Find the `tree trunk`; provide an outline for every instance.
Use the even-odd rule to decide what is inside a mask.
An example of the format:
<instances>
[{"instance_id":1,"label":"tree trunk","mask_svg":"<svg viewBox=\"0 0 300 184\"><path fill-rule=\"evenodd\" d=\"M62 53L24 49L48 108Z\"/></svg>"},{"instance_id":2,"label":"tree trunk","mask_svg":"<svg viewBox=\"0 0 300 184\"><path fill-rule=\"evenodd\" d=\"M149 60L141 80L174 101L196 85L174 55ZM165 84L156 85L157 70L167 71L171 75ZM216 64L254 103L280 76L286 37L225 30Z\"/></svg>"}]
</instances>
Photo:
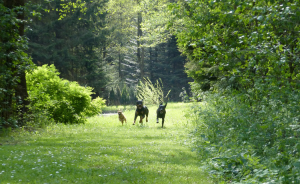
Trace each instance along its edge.
<instances>
[{"instance_id":1,"label":"tree trunk","mask_svg":"<svg viewBox=\"0 0 300 184\"><path fill-rule=\"evenodd\" d=\"M121 67L121 55L120 50L118 55L119 63L118 70L119 74L119 78L122 82L122 78Z\"/></svg>"},{"instance_id":2,"label":"tree trunk","mask_svg":"<svg viewBox=\"0 0 300 184\"><path fill-rule=\"evenodd\" d=\"M150 80L153 80L153 66L152 51L152 47L149 47L149 54L150 68L149 66L150 72Z\"/></svg>"},{"instance_id":3,"label":"tree trunk","mask_svg":"<svg viewBox=\"0 0 300 184\"><path fill-rule=\"evenodd\" d=\"M140 76L141 80L144 80L145 75L144 74L144 48L141 47L141 43L140 39L142 36L142 31L141 27L142 19L142 13L140 12L138 12L138 22L137 39L137 56L140 72Z\"/></svg>"}]
</instances>

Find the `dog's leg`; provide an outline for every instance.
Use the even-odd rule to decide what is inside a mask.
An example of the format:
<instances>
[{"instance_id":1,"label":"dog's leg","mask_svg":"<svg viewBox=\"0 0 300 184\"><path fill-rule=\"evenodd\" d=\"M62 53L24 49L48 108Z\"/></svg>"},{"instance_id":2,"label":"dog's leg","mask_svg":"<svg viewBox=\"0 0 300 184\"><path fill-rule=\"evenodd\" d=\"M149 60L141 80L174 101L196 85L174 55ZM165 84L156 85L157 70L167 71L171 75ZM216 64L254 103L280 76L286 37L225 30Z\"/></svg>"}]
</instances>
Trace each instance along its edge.
<instances>
[{"instance_id":1,"label":"dog's leg","mask_svg":"<svg viewBox=\"0 0 300 184\"><path fill-rule=\"evenodd\" d=\"M146 106L146 122L148 122L148 118L149 110Z\"/></svg>"},{"instance_id":2,"label":"dog's leg","mask_svg":"<svg viewBox=\"0 0 300 184\"><path fill-rule=\"evenodd\" d=\"M135 114L134 121L133 125L135 125L135 124L138 114L136 110Z\"/></svg>"},{"instance_id":3,"label":"dog's leg","mask_svg":"<svg viewBox=\"0 0 300 184\"><path fill-rule=\"evenodd\" d=\"M162 119L162 127L163 129L164 121L164 116Z\"/></svg>"},{"instance_id":4,"label":"dog's leg","mask_svg":"<svg viewBox=\"0 0 300 184\"><path fill-rule=\"evenodd\" d=\"M138 123L143 123L143 118L144 117L140 116L140 122Z\"/></svg>"}]
</instances>

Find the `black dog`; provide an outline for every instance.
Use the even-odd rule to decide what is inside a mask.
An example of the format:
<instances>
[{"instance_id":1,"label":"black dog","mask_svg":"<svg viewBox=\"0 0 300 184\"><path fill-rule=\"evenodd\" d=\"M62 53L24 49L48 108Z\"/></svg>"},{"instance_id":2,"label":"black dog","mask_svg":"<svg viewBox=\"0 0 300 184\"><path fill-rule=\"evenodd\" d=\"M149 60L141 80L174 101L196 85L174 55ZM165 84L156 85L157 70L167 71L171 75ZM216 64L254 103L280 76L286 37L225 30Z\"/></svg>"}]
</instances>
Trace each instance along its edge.
<instances>
[{"instance_id":1,"label":"black dog","mask_svg":"<svg viewBox=\"0 0 300 184\"><path fill-rule=\"evenodd\" d=\"M135 113L134 121L133 125L135 125L135 122L137 118L137 116L140 116L140 123L143 123L143 119L144 119L146 115L146 122L148 122L148 117L149 111L147 107L145 106L143 106L143 100L141 101L137 101L136 105L137 107Z\"/></svg>"},{"instance_id":2,"label":"black dog","mask_svg":"<svg viewBox=\"0 0 300 184\"><path fill-rule=\"evenodd\" d=\"M163 128L165 116L166 114L166 110L167 102L166 105L164 105L160 104L158 109L157 110L157 123L159 123L159 118L162 118L162 128Z\"/></svg>"}]
</instances>

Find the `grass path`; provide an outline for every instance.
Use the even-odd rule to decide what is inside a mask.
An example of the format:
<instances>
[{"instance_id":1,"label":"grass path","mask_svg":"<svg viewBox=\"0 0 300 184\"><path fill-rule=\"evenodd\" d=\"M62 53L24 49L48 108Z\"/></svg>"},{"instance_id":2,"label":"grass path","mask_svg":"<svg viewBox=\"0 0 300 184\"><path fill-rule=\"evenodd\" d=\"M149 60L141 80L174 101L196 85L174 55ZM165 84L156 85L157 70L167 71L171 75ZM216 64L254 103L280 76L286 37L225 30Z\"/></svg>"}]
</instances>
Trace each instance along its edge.
<instances>
[{"instance_id":1,"label":"grass path","mask_svg":"<svg viewBox=\"0 0 300 184\"><path fill-rule=\"evenodd\" d=\"M175 103L177 104L168 104L166 117L165 128L161 129L161 124L155 124L155 111L156 107L150 107L150 113L149 122L142 125L133 125L134 110L126 111L124 113L128 120L127 124L122 127L116 115L110 116L102 116L91 118L87 124L83 125L55 125L47 127L44 131L31 135L24 132L20 135L7 138L0 138L2 142L2 146L0 146L0 184L13 183L36 183L40 184L45 183L51 184L60 183L73 183L94 184L110 183L114 184L119 183L149 183L153 184L168 183L196 183L203 184L210 183L207 179L205 174L202 172L198 163L196 153L191 151L190 142L188 135L191 127L184 115L186 104Z\"/></svg>"}]
</instances>

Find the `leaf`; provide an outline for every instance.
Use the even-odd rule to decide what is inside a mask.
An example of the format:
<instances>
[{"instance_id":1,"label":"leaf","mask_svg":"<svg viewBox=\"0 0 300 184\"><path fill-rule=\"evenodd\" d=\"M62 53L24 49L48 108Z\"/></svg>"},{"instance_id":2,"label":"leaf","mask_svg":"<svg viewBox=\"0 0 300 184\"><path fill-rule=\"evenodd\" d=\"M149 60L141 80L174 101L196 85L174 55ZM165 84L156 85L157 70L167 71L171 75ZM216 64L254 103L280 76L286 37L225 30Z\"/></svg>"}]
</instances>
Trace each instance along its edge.
<instances>
[{"instance_id":1,"label":"leaf","mask_svg":"<svg viewBox=\"0 0 300 184\"><path fill-rule=\"evenodd\" d=\"M298 162L294 162L293 165L294 167L295 165L295 167L300 169L300 161L296 161Z\"/></svg>"},{"instance_id":2,"label":"leaf","mask_svg":"<svg viewBox=\"0 0 300 184\"><path fill-rule=\"evenodd\" d=\"M279 45L278 47L281 52L283 51L283 47L285 47L283 45Z\"/></svg>"}]
</instances>

